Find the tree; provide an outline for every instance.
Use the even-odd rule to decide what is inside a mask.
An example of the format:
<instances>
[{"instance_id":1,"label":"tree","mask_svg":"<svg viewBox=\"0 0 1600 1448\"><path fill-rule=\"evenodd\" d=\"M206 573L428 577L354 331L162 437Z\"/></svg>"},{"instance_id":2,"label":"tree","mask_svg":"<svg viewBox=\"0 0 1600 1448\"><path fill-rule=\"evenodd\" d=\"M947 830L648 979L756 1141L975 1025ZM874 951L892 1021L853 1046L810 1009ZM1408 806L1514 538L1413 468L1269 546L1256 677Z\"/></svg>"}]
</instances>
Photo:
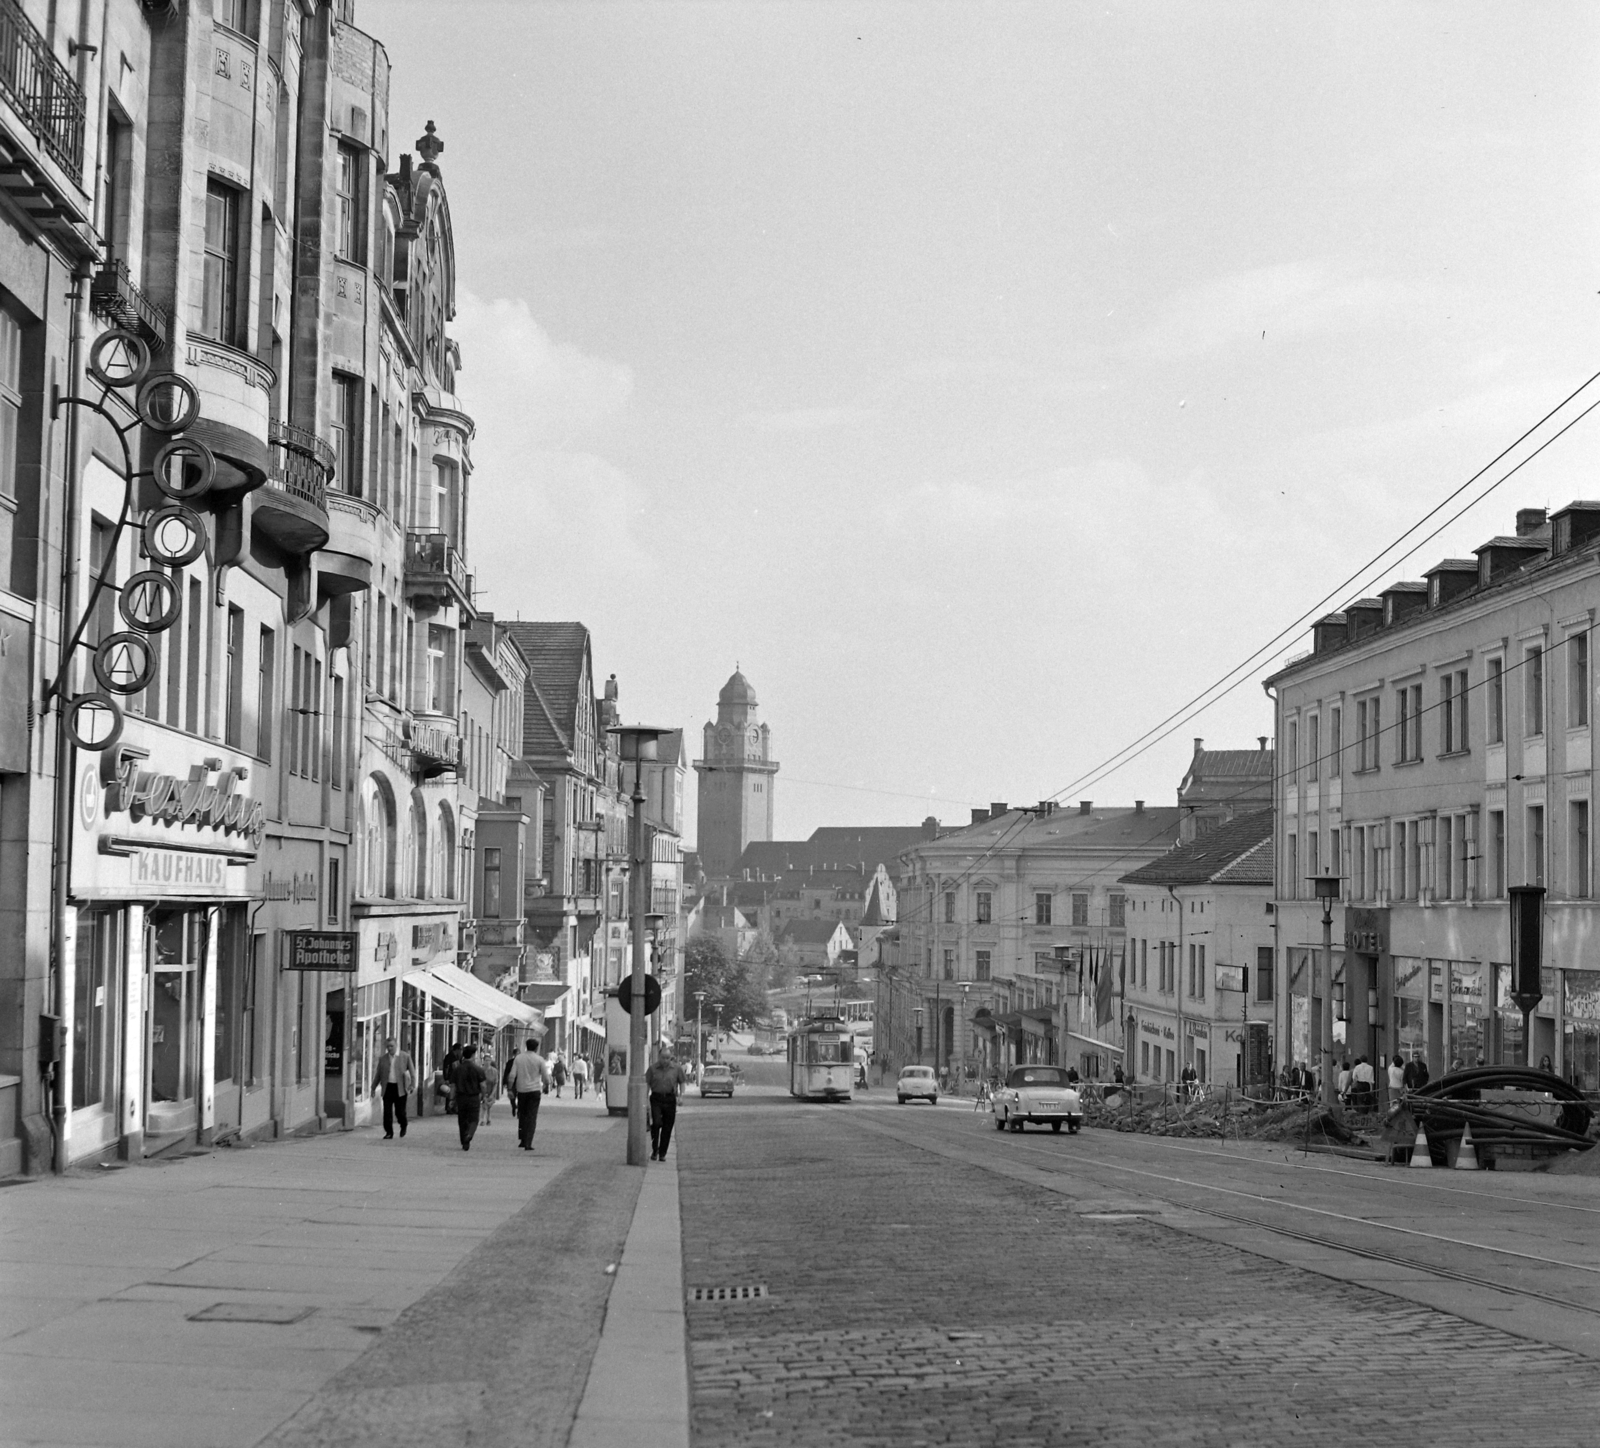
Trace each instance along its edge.
<instances>
[{"instance_id":1,"label":"tree","mask_svg":"<svg viewBox=\"0 0 1600 1448\"><path fill-rule=\"evenodd\" d=\"M704 991L708 1013L714 1003L722 1005L722 1019L725 1025L737 1018L752 1021L765 1018L767 1011L765 994L759 977L747 961L730 961L721 940L712 935L701 935L691 940L686 950L685 967L686 1012L692 1011L694 1018L699 1019L699 1003L695 998L697 992Z\"/></svg>"}]
</instances>

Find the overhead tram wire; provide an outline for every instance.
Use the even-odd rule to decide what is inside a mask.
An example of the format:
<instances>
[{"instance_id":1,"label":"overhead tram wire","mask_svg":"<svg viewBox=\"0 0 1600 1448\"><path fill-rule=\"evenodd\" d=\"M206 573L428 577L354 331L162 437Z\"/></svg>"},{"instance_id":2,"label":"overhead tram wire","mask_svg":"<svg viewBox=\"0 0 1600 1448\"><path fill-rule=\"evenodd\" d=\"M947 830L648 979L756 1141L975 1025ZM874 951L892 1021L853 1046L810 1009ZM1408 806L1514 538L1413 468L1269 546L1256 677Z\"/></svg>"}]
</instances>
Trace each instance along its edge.
<instances>
[{"instance_id":1,"label":"overhead tram wire","mask_svg":"<svg viewBox=\"0 0 1600 1448\"><path fill-rule=\"evenodd\" d=\"M1248 670L1352 584L1365 575L1415 531L1421 528L1599 378L1598 371L1463 483L1344 580L1264 644L1153 727L1048 798L1057 799L1098 782L1148 750L1237 688L1246 679ZM1589 405L1476 497L1404 553L1382 564L1355 596L1409 558L1491 494L1600 405L1600 400Z\"/></svg>"}]
</instances>

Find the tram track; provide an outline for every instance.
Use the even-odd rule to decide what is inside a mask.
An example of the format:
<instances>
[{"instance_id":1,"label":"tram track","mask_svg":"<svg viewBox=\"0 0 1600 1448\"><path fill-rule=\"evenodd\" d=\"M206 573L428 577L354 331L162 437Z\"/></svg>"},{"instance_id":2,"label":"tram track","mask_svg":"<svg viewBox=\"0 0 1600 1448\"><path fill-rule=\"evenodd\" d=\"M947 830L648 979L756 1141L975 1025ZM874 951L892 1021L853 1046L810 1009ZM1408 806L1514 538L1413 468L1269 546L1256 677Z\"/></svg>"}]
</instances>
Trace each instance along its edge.
<instances>
[{"instance_id":1,"label":"tram track","mask_svg":"<svg viewBox=\"0 0 1600 1448\"><path fill-rule=\"evenodd\" d=\"M1136 1179L1154 1202L1279 1240L1398 1270L1451 1288L1490 1293L1525 1303L1525 1313L1549 1319L1548 1309L1577 1314L1587 1326L1531 1323L1521 1331L1494 1314L1509 1310L1501 1304L1450 1306L1446 1310L1526 1336L1600 1356L1600 1335L1593 1323L1600 1315L1600 1299L1593 1303L1432 1257L1447 1253L1479 1254L1514 1271L1553 1270L1581 1275L1580 1281L1600 1277L1600 1264L1574 1262L1305 1203L1152 1168L1107 1160L1100 1151L1064 1150L1054 1137L1048 1146L1007 1135L1003 1150L981 1135L969 1140L940 1129L939 1123L896 1122L893 1126L860 1116L859 1124L928 1151L1074 1195L1068 1188L1088 1183L1113 1192ZM1372 1185L1399 1186L1369 1174L1172 1145L1174 1150L1267 1171L1288 1169L1354 1177ZM1572 1203L1417 1182L1415 1188L1481 1198L1502 1210L1526 1206L1567 1208L1591 1214L1597 1209ZM1280 1259L1393 1294L1429 1300L1414 1281L1374 1282L1369 1275L1339 1273L1289 1255ZM1389 1233L1438 1252L1408 1251L1381 1241ZM1281 1218L1287 1213L1306 1214L1328 1222L1327 1230ZM1157 1214L1134 1212L1176 1230L1195 1230ZM1276 1255L1263 1247L1218 1237L1256 1255ZM1266 1211L1239 1210L1237 1199L1260 1204ZM1079 1135L1072 1146L1087 1145L1094 1136ZM1379 1240L1351 1241L1352 1234L1376 1236Z\"/></svg>"}]
</instances>

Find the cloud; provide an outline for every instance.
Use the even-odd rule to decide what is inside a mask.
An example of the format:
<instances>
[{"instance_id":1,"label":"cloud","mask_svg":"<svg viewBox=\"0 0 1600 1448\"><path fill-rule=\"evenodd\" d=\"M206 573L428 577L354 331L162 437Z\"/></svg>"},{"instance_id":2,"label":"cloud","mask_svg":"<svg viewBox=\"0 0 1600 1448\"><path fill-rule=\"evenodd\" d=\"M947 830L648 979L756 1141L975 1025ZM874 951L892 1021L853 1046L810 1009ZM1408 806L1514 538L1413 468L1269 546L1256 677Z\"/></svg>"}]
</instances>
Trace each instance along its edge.
<instances>
[{"instance_id":1,"label":"cloud","mask_svg":"<svg viewBox=\"0 0 1600 1448\"><path fill-rule=\"evenodd\" d=\"M651 506L646 490L621 466L604 455L607 430L626 423L635 387L631 368L553 339L521 299L484 299L462 293L453 332L462 347L461 402L474 421L471 538L472 563L496 613L552 616L573 609L591 584L593 559L602 555L621 573L642 577L650 574L652 551L639 526Z\"/></svg>"},{"instance_id":2,"label":"cloud","mask_svg":"<svg viewBox=\"0 0 1600 1448\"><path fill-rule=\"evenodd\" d=\"M561 443L592 431L624 409L633 395L633 373L627 366L587 355L575 347L554 341L535 319L525 300L501 298L486 302L470 293L460 293L452 331L463 352L461 394L470 412L493 416L497 427L510 426L522 442Z\"/></svg>"},{"instance_id":3,"label":"cloud","mask_svg":"<svg viewBox=\"0 0 1600 1448\"><path fill-rule=\"evenodd\" d=\"M736 425L763 432L784 433L818 431L847 426L875 419L879 414L877 409L861 407L839 406L792 409L783 411L766 411L748 412L738 417Z\"/></svg>"},{"instance_id":4,"label":"cloud","mask_svg":"<svg viewBox=\"0 0 1600 1448\"><path fill-rule=\"evenodd\" d=\"M1202 354L1249 339L1352 331L1378 325L1392 328L1399 319L1416 314L1438 296L1436 285L1376 276L1347 275L1329 261L1305 260L1264 267L1213 280L1171 299L1164 314L1134 340L1131 351L1145 358Z\"/></svg>"}]
</instances>

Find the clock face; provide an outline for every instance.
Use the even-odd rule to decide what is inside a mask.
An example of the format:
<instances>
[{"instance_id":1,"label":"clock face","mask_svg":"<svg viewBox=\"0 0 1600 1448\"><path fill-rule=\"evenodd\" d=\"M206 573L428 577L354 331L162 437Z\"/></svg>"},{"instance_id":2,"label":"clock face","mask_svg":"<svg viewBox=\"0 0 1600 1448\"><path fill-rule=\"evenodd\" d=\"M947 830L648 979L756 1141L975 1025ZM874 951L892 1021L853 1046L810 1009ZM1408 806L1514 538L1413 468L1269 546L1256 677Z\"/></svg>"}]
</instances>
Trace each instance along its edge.
<instances>
[{"instance_id":1,"label":"clock face","mask_svg":"<svg viewBox=\"0 0 1600 1448\"><path fill-rule=\"evenodd\" d=\"M755 746L759 744L760 733L758 727L751 727L748 731L748 740L751 746Z\"/></svg>"},{"instance_id":2,"label":"clock face","mask_svg":"<svg viewBox=\"0 0 1600 1448\"><path fill-rule=\"evenodd\" d=\"M731 741L733 732L731 726L725 724L719 727L717 731L718 738L724 743Z\"/></svg>"}]
</instances>

